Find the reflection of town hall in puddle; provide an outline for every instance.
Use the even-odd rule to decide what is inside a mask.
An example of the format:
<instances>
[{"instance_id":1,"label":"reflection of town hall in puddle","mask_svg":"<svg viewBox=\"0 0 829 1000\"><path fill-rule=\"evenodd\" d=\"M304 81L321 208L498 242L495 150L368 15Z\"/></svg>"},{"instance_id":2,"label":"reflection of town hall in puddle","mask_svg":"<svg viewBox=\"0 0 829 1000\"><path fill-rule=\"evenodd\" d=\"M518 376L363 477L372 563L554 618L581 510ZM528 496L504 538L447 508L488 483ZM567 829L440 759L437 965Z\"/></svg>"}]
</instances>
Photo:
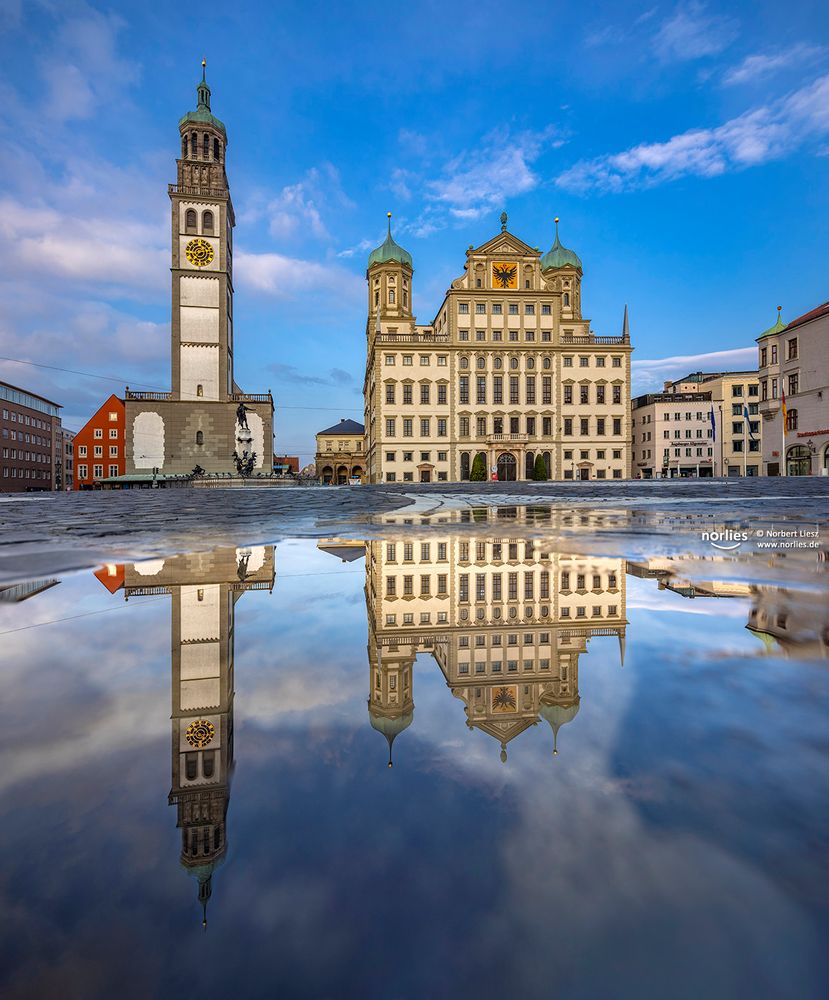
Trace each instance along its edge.
<instances>
[{"instance_id":1,"label":"reflection of town hall in puddle","mask_svg":"<svg viewBox=\"0 0 829 1000\"><path fill-rule=\"evenodd\" d=\"M370 681L369 714L371 725L388 738L390 766L393 739L412 724L414 710L413 667L417 653L432 653L453 695L463 702L467 727L485 732L500 744L502 761L506 761L508 743L543 719L552 727L552 752L556 753L559 728L574 719L579 710L579 659L594 636L617 636L622 663L626 638L624 559L564 555L551 550L545 540L509 537L431 535L361 543L335 539L320 542L321 549L349 560L365 554Z\"/></svg>"},{"instance_id":2,"label":"reflection of town hall in puddle","mask_svg":"<svg viewBox=\"0 0 829 1000\"><path fill-rule=\"evenodd\" d=\"M169 594L171 598L171 633L172 783L168 801L177 807L177 824L181 831L181 864L196 880L206 923L206 906L212 890L212 874L226 854L226 823L234 750L233 728L235 604L249 590L272 590L275 577L273 545L241 549L227 548L124 566L107 565L95 575L112 592L122 589L126 599Z\"/></svg>"}]
</instances>

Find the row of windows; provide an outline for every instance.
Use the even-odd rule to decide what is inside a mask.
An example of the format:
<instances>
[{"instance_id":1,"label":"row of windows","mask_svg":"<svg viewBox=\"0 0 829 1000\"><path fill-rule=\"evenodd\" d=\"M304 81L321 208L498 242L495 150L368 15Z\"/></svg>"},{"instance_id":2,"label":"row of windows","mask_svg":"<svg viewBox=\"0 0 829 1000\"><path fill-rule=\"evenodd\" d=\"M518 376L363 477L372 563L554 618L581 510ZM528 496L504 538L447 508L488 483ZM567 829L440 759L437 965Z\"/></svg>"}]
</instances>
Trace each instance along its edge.
<instances>
[{"instance_id":1,"label":"row of windows","mask_svg":"<svg viewBox=\"0 0 829 1000\"><path fill-rule=\"evenodd\" d=\"M2 436L4 439L16 441L27 444L33 444L42 447L50 447L51 443L49 439L44 438L39 435L34 435L15 430L4 427L2 430Z\"/></svg>"},{"instance_id":2,"label":"row of windows","mask_svg":"<svg viewBox=\"0 0 829 1000\"><path fill-rule=\"evenodd\" d=\"M773 399L777 399L780 382L777 377L769 379L763 379L760 384L761 388L761 396L762 400ZM787 391L789 395L796 395L799 391L799 373L788 374ZM769 387L771 391L769 394Z\"/></svg>"},{"instance_id":3,"label":"row of windows","mask_svg":"<svg viewBox=\"0 0 829 1000\"><path fill-rule=\"evenodd\" d=\"M437 418L433 422L432 418L421 418L419 422L419 437L431 437L433 425L437 437L448 437L448 420L444 418ZM415 418L401 418L402 437L414 437ZM387 418L386 423L386 437L392 438L397 436L397 418Z\"/></svg>"},{"instance_id":4,"label":"row of windows","mask_svg":"<svg viewBox=\"0 0 829 1000\"><path fill-rule=\"evenodd\" d=\"M30 426L47 431L51 431L51 423L43 420L39 418L31 417L27 414L5 408L3 408L2 413L3 419L12 422L18 422L26 426Z\"/></svg>"},{"instance_id":5,"label":"row of windows","mask_svg":"<svg viewBox=\"0 0 829 1000\"><path fill-rule=\"evenodd\" d=\"M458 579L458 599L461 603L495 601L523 601L549 600L551 591L549 570L486 574L459 574ZM428 573L417 576L407 574L399 577L392 575L385 577L385 594L387 598L406 597L418 595L424 597L448 595L448 574L440 573L433 575ZM576 583L576 592L587 593L587 582L593 582L593 591L602 590L602 577L594 574L589 581L585 575L579 574ZM570 593L570 573L562 573L560 593ZM615 591L617 585L616 575L610 574L608 588Z\"/></svg>"},{"instance_id":6,"label":"row of windows","mask_svg":"<svg viewBox=\"0 0 829 1000\"><path fill-rule=\"evenodd\" d=\"M597 368L607 368L607 355L564 355L562 359L563 367L568 368L576 367L575 362L578 358L578 368L589 368L592 362ZM484 369L490 360L494 369L499 370L503 368L506 360L503 355L487 353L475 355L475 368ZM414 353L402 353L400 357L402 366L414 366ZM384 353L384 362L385 366L396 366L398 354L394 353ZM471 365L470 356L464 354L459 357L458 364L461 369L468 369ZM517 370L521 363L520 358L514 355L508 358L509 369ZM552 357L546 354L540 362L544 370L552 370ZM535 368L536 360L531 354L524 358L524 366L528 369ZM448 363L448 354L437 354L436 365L445 367ZM622 368L622 357L617 355L610 356L612 368ZM419 362L421 366L428 366L431 362L431 354L419 354Z\"/></svg>"},{"instance_id":7,"label":"row of windows","mask_svg":"<svg viewBox=\"0 0 829 1000\"><path fill-rule=\"evenodd\" d=\"M86 458L88 449L86 445L78 445L78 458ZM103 446L95 445L93 449L93 457L103 457ZM118 457L119 449L118 445L109 446L109 457Z\"/></svg>"},{"instance_id":8,"label":"row of windows","mask_svg":"<svg viewBox=\"0 0 829 1000\"><path fill-rule=\"evenodd\" d=\"M688 447L684 448L685 457L711 457L713 451L712 447L703 447L694 448ZM653 452L649 449L641 451L641 459L643 460L652 458ZM674 448L674 457L681 457L681 448ZM664 458L669 455L671 449L665 449L663 455Z\"/></svg>"},{"instance_id":9,"label":"row of windows","mask_svg":"<svg viewBox=\"0 0 829 1000\"><path fill-rule=\"evenodd\" d=\"M102 440L104 436L103 428L94 428L93 433L93 437L97 440ZM118 438L119 434L118 428L110 428L108 435L109 439L114 440ZM117 414L111 414L109 418L113 420L117 419Z\"/></svg>"},{"instance_id":10,"label":"row of windows","mask_svg":"<svg viewBox=\"0 0 829 1000\"><path fill-rule=\"evenodd\" d=\"M433 396L431 383L424 382L419 384L417 396L421 405L430 405L433 399L439 405L446 405L448 401L448 385L444 383L436 384L436 391ZM402 405L413 405L414 399L414 383L402 383ZM397 401L397 383L390 382L385 384L385 403L393 406Z\"/></svg>"},{"instance_id":11,"label":"row of windows","mask_svg":"<svg viewBox=\"0 0 829 1000\"><path fill-rule=\"evenodd\" d=\"M3 466L3 478L36 480L41 481L50 480L50 473L44 470Z\"/></svg>"},{"instance_id":12,"label":"row of windows","mask_svg":"<svg viewBox=\"0 0 829 1000\"><path fill-rule=\"evenodd\" d=\"M760 368L765 367L770 363L775 365L778 361L778 345L772 344L770 348L764 346L760 350ZM786 361L798 359L798 341L796 337L786 341Z\"/></svg>"},{"instance_id":13,"label":"row of windows","mask_svg":"<svg viewBox=\"0 0 829 1000\"><path fill-rule=\"evenodd\" d=\"M187 209L185 215L185 229L186 233L200 233L206 235L213 235L214 231L214 213L210 210L206 210L201 213L201 226L199 229L198 220L198 213L193 209Z\"/></svg>"},{"instance_id":14,"label":"row of windows","mask_svg":"<svg viewBox=\"0 0 829 1000\"><path fill-rule=\"evenodd\" d=\"M415 476L413 472L402 472L402 482L415 482ZM385 476L385 481L389 483L398 482L396 472L387 472ZM439 471L436 475L437 481L444 482L448 481L448 473L445 471ZM431 481L421 476L420 481Z\"/></svg>"},{"instance_id":15,"label":"row of windows","mask_svg":"<svg viewBox=\"0 0 829 1000\"><path fill-rule=\"evenodd\" d=\"M182 136L182 152L183 158L198 158L200 154L203 159L210 160L212 150L212 159L219 162L221 158L221 144L219 139L206 133L203 134L200 142L198 133L194 132Z\"/></svg>"},{"instance_id":16,"label":"row of windows","mask_svg":"<svg viewBox=\"0 0 829 1000\"><path fill-rule=\"evenodd\" d=\"M563 421L563 436L572 436L574 432L574 424L578 424L578 432L582 437L591 434L591 422L595 421L595 429L594 433L598 436L602 436L608 433L607 428L609 422L611 428L610 433L615 436L622 434L622 418L614 418L609 420L603 417L591 418L586 417L576 418L565 417Z\"/></svg>"},{"instance_id":17,"label":"row of windows","mask_svg":"<svg viewBox=\"0 0 829 1000\"><path fill-rule=\"evenodd\" d=\"M432 459L432 451L420 451L418 460L421 462L431 463ZM403 463L415 461L415 452L411 451L403 451L401 454ZM385 454L385 462L392 463L397 461L397 451L387 451ZM444 451L437 451L436 456L436 462L444 462L448 461L448 452Z\"/></svg>"},{"instance_id":18,"label":"row of windows","mask_svg":"<svg viewBox=\"0 0 829 1000\"><path fill-rule=\"evenodd\" d=\"M76 470L77 479L82 480L88 478L88 466L85 464L77 464ZM99 479L103 478L103 472L104 466L101 464L95 464L93 467L93 479ZM115 477L120 473L117 465L111 464L108 467L108 477Z\"/></svg>"},{"instance_id":19,"label":"row of windows","mask_svg":"<svg viewBox=\"0 0 829 1000\"><path fill-rule=\"evenodd\" d=\"M483 302L475 302L473 312L477 315L487 315L487 304ZM470 311L470 302L458 302L458 311L459 315L468 315ZM491 315L504 315L503 303L491 303ZM531 316L536 315L536 305L532 303L524 303L524 315ZM519 315L519 303L507 303L507 315ZM551 304L541 304L540 309L540 315L551 315ZM569 305L569 293L565 293L565 305Z\"/></svg>"},{"instance_id":20,"label":"row of windows","mask_svg":"<svg viewBox=\"0 0 829 1000\"><path fill-rule=\"evenodd\" d=\"M51 462L51 456L46 453L31 452L26 450L13 448L3 447L2 452L2 458L8 459L47 464Z\"/></svg>"}]
</instances>

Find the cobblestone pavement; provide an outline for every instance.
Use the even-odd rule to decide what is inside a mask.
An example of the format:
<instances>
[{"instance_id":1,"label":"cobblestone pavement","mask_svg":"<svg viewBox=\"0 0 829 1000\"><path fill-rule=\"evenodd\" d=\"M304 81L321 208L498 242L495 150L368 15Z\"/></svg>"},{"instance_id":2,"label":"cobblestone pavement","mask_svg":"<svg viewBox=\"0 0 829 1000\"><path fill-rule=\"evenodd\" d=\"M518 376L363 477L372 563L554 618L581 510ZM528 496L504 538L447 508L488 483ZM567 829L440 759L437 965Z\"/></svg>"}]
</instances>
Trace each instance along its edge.
<instances>
[{"instance_id":1,"label":"cobblestone pavement","mask_svg":"<svg viewBox=\"0 0 829 1000\"><path fill-rule=\"evenodd\" d=\"M408 520L420 526L439 513L451 519L454 512L483 507L541 505L563 511L584 508L638 510L635 530L644 531L664 513L689 518L719 520L800 518L829 525L829 478L758 478L754 479L541 483L402 484L367 487L200 490L180 489L56 494L0 495L0 580L31 578L89 566L98 563L229 544L238 545L277 540L289 536L320 537L330 536L359 537L382 533L391 522L401 529Z\"/></svg>"}]
</instances>

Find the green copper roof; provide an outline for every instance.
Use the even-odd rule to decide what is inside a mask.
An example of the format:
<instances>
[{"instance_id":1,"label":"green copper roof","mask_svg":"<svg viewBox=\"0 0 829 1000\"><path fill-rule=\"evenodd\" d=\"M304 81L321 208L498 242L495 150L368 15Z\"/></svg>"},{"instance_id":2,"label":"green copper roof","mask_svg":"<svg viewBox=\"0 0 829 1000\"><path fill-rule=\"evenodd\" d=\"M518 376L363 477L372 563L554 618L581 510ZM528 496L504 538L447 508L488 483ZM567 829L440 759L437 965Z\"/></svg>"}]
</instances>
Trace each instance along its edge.
<instances>
[{"instance_id":1,"label":"green copper roof","mask_svg":"<svg viewBox=\"0 0 829 1000\"><path fill-rule=\"evenodd\" d=\"M787 328L787 324L783 323L781 316L782 307L778 306L778 314L776 323L761 334L757 339L757 340L783 332Z\"/></svg>"},{"instance_id":2,"label":"green copper roof","mask_svg":"<svg viewBox=\"0 0 829 1000\"><path fill-rule=\"evenodd\" d=\"M582 269L582 264L577 254L573 251L563 246L560 242L558 228L559 219L555 218L556 232L556 236L555 241L552 247L541 259L541 267L542 271L567 266L571 266L581 271Z\"/></svg>"},{"instance_id":3,"label":"green copper roof","mask_svg":"<svg viewBox=\"0 0 829 1000\"><path fill-rule=\"evenodd\" d=\"M226 131L224 123L212 114L210 108L210 101L211 91L206 81L206 63L203 59L203 78L197 86L197 109L193 112L189 112L180 119L179 127L192 123L211 125L220 131L226 138Z\"/></svg>"},{"instance_id":4,"label":"green copper roof","mask_svg":"<svg viewBox=\"0 0 829 1000\"><path fill-rule=\"evenodd\" d=\"M389 211L388 216L388 231L387 236L383 244L371 252L368 259L368 266L369 268L375 264L380 264L395 261L413 268L413 261L410 253L398 245L392 237L390 226L391 213Z\"/></svg>"}]
</instances>

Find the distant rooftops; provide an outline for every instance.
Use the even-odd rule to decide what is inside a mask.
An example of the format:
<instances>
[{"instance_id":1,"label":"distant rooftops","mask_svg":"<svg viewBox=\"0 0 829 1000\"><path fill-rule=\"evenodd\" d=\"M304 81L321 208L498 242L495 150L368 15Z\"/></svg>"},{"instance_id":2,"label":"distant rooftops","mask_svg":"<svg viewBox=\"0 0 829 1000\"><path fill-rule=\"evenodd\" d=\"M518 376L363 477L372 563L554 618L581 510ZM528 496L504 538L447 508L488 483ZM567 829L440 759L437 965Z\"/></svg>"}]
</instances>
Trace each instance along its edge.
<instances>
[{"instance_id":1,"label":"distant rooftops","mask_svg":"<svg viewBox=\"0 0 829 1000\"><path fill-rule=\"evenodd\" d=\"M364 425L355 421L350 419L342 418L340 422L324 430L319 431L317 435L345 435L349 436L362 435L366 432Z\"/></svg>"},{"instance_id":2,"label":"distant rooftops","mask_svg":"<svg viewBox=\"0 0 829 1000\"><path fill-rule=\"evenodd\" d=\"M0 380L0 399L36 410L55 417L59 416L59 411L63 406L39 395Z\"/></svg>"}]
</instances>

